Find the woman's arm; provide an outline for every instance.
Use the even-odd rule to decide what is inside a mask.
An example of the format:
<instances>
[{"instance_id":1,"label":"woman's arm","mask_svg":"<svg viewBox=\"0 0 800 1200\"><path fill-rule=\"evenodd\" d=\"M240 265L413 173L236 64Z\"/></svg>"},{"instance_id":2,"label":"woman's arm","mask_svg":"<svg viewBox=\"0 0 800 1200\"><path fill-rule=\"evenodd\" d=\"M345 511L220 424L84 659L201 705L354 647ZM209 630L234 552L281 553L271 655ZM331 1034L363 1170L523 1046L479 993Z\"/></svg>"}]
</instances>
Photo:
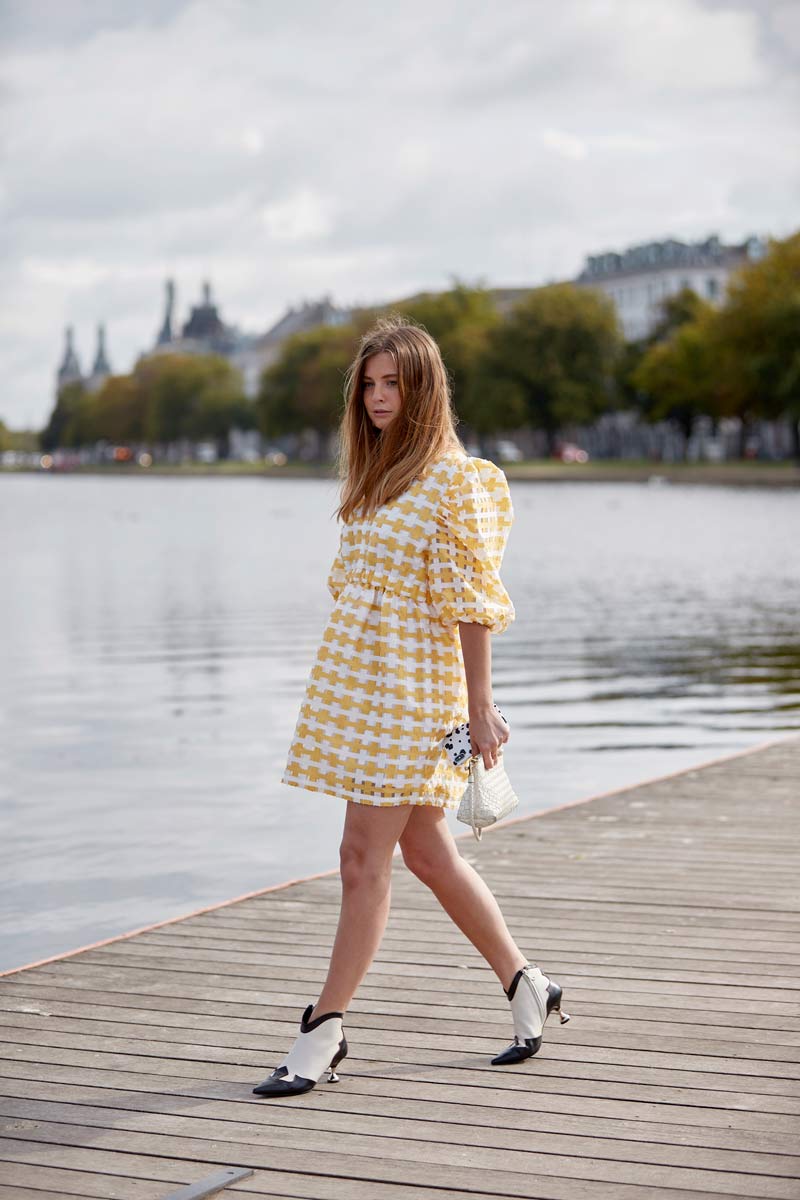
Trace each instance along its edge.
<instances>
[{"instance_id":1,"label":"woman's arm","mask_svg":"<svg viewBox=\"0 0 800 1200\"><path fill-rule=\"evenodd\" d=\"M508 740L507 726L493 706L491 676L491 630L486 626L475 623L458 622L468 694L470 734L473 754L482 753L486 769L495 765L498 760L500 745Z\"/></svg>"}]
</instances>

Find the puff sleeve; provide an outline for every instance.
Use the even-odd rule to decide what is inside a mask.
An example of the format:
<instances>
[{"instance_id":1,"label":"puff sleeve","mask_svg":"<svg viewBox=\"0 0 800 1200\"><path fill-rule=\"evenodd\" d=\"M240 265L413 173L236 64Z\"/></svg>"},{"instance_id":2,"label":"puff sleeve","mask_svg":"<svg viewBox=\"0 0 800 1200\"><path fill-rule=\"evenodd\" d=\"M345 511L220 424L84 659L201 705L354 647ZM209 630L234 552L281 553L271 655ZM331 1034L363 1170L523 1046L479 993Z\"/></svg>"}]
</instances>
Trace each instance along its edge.
<instances>
[{"instance_id":1,"label":"puff sleeve","mask_svg":"<svg viewBox=\"0 0 800 1200\"><path fill-rule=\"evenodd\" d=\"M488 626L493 633L503 633L515 618L514 606L500 578L499 571L514 515L507 479L502 470L488 460L465 459L456 463L448 477L436 515L435 529L431 540L427 565L427 578L429 599L437 619L448 627L460 621Z\"/></svg>"},{"instance_id":2,"label":"puff sleeve","mask_svg":"<svg viewBox=\"0 0 800 1200\"><path fill-rule=\"evenodd\" d=\"M327 578L326 585L334 601L338 600L339 595L344 585L346 576L343 550L344 536L342 532L338 549L332 564Z\"/></svg>"}]
</instances>

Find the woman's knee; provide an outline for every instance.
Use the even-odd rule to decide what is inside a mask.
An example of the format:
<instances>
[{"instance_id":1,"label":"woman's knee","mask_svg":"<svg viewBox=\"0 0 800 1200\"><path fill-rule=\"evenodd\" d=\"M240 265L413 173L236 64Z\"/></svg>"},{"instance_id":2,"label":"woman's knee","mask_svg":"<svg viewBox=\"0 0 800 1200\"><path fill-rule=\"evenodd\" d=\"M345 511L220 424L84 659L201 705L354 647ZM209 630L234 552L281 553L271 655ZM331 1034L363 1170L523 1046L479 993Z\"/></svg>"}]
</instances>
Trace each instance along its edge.
<instances>
[{"instance_id":1,"label":"woman's knee","mask_svg":"<svg viewBox=\"0 0 800 1200\"><path fill-rule=\"evenodd\" d=\"M430 886L452 868L454 858L458 856L457 850L438 838L431 840L424 837L407 836L401 839L400 844L404 861L408 869L425 884Z\"/></svg>"},{"instance_id":2,"label":"woman's knee","mask_svg":"<svg viewBox=\"0 0 800 1200\"><path fill-rule=\"evenodd\" d=\"M371 845L365 839L351 837L342 839L339 849L340 873L343 888L365 887L377 887L387 884L391 874L391 856L387 860L382 850Z\"/></svg>"}]
</instances>

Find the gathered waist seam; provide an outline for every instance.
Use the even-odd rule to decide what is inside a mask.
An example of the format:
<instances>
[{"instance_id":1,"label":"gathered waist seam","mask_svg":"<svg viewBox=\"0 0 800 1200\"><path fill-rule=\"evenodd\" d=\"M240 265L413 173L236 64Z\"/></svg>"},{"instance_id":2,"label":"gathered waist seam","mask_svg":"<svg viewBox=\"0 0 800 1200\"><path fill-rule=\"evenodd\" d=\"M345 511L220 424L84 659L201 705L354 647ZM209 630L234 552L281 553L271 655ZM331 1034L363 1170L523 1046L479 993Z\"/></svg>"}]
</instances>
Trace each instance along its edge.
<instances>
[{"instance_id":1,"label":"gathered waist seam","mask_svg":"<svg viewBox=\"0 0 800 1200\"><path fill-rule=\"evenodd\" d=\"M420 585L414 588L407 587L390 583L381 583L376 580L350 576L345 578L344 586L370 591L380 591L418 601L426 599L427 593L426 588Z\"/></svg>"}]
</instances>

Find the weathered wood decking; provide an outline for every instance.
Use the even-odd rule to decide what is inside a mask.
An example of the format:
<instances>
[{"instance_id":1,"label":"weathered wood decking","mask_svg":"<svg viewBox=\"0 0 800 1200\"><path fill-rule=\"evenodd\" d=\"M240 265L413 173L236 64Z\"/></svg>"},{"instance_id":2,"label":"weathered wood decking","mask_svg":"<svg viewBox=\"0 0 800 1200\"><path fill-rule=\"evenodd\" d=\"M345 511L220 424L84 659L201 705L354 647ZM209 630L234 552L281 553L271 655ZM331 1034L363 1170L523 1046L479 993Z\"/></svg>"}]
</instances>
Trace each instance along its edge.
<instances>
[{"instance_id":1,"label":"weathered wood decking","mask_svg":"<svg viewBox=\"0 0 800 1200\"><path fill-rule=\"evenodd\" d=\"M630 1200L800 1196L800 878L797 852L800 823L800 739L793 739L540 816L512 822L476 843L468 832L461 846L495 891L521 949L562 983L570 1024L548 1023L540 1055L512 1068L491 1067L489 1058L512 1039L508 1007L494 974L398 858L392 912L383 945L344 1022L351 1052L340 1068L341 1080L289 1101L259 1100L249 1092L292 1044L301 1012L323 981L338 911L339 875L317 877L0 979L1 1200L45 1200L49 1196L157 1200L226 1166L251 1167L254 1174L220 1195L377 1200L446 1200L455 1196Z\"/></svg>"}]
</instances>

